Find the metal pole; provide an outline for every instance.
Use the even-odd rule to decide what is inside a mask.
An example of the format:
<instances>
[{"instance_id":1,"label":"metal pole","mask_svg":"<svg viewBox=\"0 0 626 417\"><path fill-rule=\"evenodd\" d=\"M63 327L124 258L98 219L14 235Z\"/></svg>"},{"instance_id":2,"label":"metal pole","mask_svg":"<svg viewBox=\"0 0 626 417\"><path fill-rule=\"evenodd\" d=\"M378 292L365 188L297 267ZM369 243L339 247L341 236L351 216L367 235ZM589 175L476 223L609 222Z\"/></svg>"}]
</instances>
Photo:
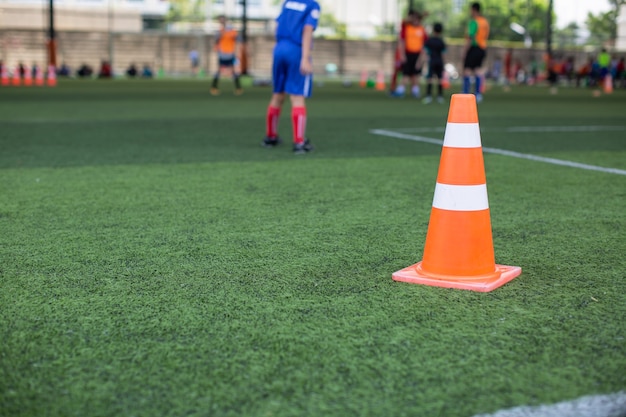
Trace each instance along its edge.
<instances>
[{"instance_id":1,"label":"metal pole","mask_svg":"<svg viewBox=\"0 0 626 417\"><path fill-rule=\"evenodd\" d=\"M553 5L553 0L549 0L548 7L547 17L546 44L546 50L548 57L552 57L552 27Z\"/></svg>"},{"instance_id":2,"label":"metal pole","mask_svg":"<svg viewBox=\"0 0 626 417\"><path fill-rule=\"evenodd\" d=\"M114 34L113 36L114 28L114 14L113 5L114 0L108 0L108 6L109 4L108 11L108 35L109 58L109 64L113 69L114 42Z\"/></svg>"},{"instance_id":3,"label":"metal pole","mask_svg":"<svg viewBox=\"0 0 626 417\"><path fill-rule=\"evenodd\" d=\"M241 75L248 75L247 49L247 0L241 0L242 8L242 33L241 68Z\"/></svg>"},{"instance_id":4,"label":"metal pole","mask_svg":"<svg viewBox=\"0 0 626 417\"><path fill-rule=\"evenodd\" d=\"M56 67L56 40L54 22L54 0L49 0L49 24L48 43L47 47L48 57L48 64Z\"/></svg>"}]
</instances>

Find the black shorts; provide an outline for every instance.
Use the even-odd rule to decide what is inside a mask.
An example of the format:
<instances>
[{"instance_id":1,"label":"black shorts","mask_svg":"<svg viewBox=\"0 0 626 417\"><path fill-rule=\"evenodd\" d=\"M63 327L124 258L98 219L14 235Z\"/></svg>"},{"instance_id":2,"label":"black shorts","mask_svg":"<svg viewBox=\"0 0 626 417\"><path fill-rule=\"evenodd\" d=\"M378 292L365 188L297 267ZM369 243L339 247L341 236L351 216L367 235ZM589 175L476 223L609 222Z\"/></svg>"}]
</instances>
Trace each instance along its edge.
<instances>
[{"instance_id":1,"label":"black shorts","mask_svg":"<svg viewBox=\"0 0 626 417\"><path fill-rule=\"evenodd\" d=\"M403 75L408 76L413 76L421 74L421 69L416 68L417 63L421 52L412 53L414 52L406 52L406 60L403 67Z\"/></svg>"},{"instance_id":2,"label":"black shorts","mask_svg":"<svg viewBox=\"0 0 626 417\"><path fill-rule=\"evenodd\" d=\"M231 58L219 58L218 61L220 67L234 67L235 62L235 58L233 57Z\"/></svg>"},{"instance_id":3,"label":"black shorts","mask_svg":"<svg viewBox=\"0 0 626 417\"><path fill-rule=\"evenodd\" d=\"M481 67L486 56L486 50L483 49L477 46L471 46L466 55L464 63L464 69L469 69L474 70Z\"/></svg>"},{"instance_id":4,"label":"black shorts","mask_svg":"<svg viewBox=\"0 0 626 417\"><path fill-rule=\"evenodd\" d=\"M432 79L434 75L435 76L440 80L442 80L443 76L444 65L441 63L430 63L429 66L428 73L426 79Z\"/></svg>"}]
</instances>

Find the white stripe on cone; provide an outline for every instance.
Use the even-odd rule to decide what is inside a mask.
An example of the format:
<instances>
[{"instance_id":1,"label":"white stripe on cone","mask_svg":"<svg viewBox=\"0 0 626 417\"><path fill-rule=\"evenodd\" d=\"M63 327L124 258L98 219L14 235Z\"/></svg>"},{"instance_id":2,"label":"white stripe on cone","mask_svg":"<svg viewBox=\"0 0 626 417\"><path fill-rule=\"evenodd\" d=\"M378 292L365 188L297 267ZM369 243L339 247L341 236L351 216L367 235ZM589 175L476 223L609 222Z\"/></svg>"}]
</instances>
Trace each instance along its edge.
<instances>
[{"instance_id":1,"label":"white stripe on cone","mask_svg":"<svg viewBox=\"0 0 626 417\"><path fill-rule=\"evenodd\" d=\"M443 146L457 148L474 148L481 147L481 141L479 123L456 123L448 122L446 127Z\"/></svg>"},{"instance_id":2,"label":"white stripe on cone","mask_svg":"<svg viewBox=\"0 0 626 417\"><path fill-rule=\"evenodd\" d=\"M489 209L487 190L486 184L478 185L453 185L437 183L436 186L433 201L433 207L440 209L454 211L477 211Z\"/></svg>"}]
</instances>

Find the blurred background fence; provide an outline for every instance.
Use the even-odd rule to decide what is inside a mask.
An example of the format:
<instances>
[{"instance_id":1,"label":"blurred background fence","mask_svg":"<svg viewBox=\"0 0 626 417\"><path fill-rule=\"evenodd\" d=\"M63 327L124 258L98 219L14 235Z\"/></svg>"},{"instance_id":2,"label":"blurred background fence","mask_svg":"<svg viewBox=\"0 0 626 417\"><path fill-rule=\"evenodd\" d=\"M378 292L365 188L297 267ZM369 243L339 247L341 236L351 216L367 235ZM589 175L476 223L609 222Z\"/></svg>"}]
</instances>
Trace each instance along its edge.
<instances>
[{"instance_id":1,"label":"blurred background fence","mask_svg":"<svg viewBox=\"0 0 626 417\"><path fill-rule=\"evenodd\" d=\"M199 53L201 69L208 75L217 69L217 57L213 48L215 40L214 35L189 33L185 34L157 32L57 31L57 63L69 66L73 73L80 65L87 64L97 72L102 60L111 62L116 75L122 75L132 62L139 67L147 64L153 69L169 76L187 76L192 73L189 54L193 49ZM329 68L336 68L336 75L355 77L365 71L373 72L382 70L389 75L393 68L395 42L377 40L315 39L314 65L316 74L327 73ZM0 30L0 59L11 68L21 62L27 65L35 63L41 65L46 62L46 34L40 30ZM266 34L253 34L248 36L248 69L251 76L268 77L271 71L271 60L274 37ZM514 60L519 60L524 67L534 60L540 63L544 52L542 48L520 48L514 50ZM462 47L458 42L448 47L447 60L459 69L462 63ZM503 59L506 48L495 45L490 47L488 53L487 68L492 68L495 62ZM583 65L588 55L582 51L573 50L561 52L574 57L577 65Z\"/></svg>"}]
</instances>

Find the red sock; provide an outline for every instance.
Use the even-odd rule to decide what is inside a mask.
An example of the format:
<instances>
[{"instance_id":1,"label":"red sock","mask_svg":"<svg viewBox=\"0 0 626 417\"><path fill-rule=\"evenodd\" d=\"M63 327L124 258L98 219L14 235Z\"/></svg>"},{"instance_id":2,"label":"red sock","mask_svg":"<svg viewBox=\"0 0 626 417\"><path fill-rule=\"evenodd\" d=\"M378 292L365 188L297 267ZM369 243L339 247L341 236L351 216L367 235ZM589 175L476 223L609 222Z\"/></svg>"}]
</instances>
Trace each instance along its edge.
<instances>
[{"instance_id":1,"label":"red sock","mask_svg":"<svg viewBox=\"0 0 626 417\"><path fill-rule=\"evenodd\" d=\"M299 144L305 142L306 118L306 107L293 107L292 110L292 119L293 131L294 143Z\"/></svg>"},{"instance_id":2,"label":"red sock","mask_svg":"<svg viewBox=\"0 0 626 417\"><path fill-rule=\"evenodd\" d=\"M274 107L270 105L267 110L266 129L266 136L270 138L276 138L278 135L278 123L281 111L281 107Z\"/></svg>"}]
</instances>

